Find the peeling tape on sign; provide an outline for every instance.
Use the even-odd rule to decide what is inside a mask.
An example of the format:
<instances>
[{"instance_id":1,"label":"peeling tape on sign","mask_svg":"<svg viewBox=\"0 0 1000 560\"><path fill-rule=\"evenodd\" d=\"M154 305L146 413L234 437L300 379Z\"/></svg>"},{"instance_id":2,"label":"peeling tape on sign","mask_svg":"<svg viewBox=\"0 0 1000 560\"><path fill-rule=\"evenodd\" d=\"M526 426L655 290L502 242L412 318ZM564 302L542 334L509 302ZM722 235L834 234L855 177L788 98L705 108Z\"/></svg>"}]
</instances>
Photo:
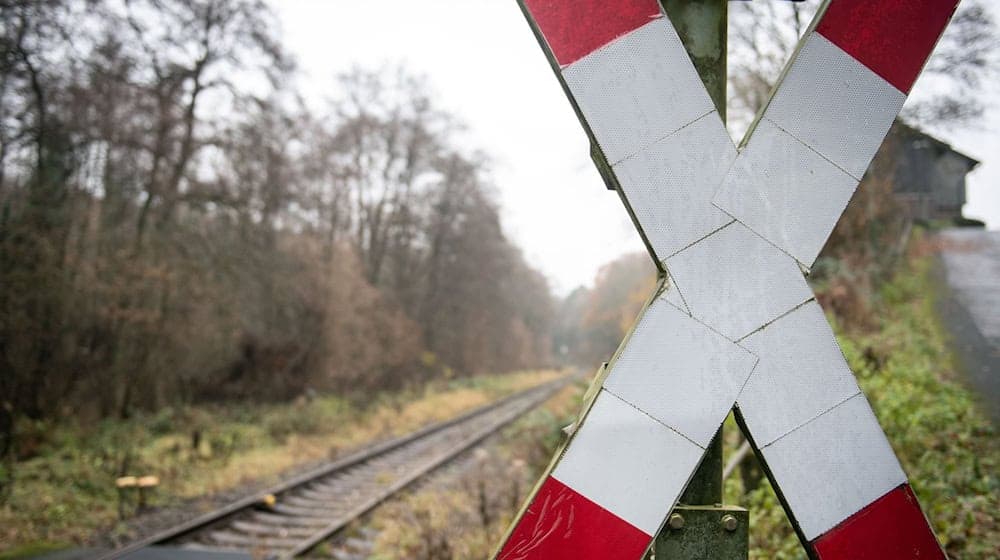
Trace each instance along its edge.
<instances>
[{"instance_id":1,"label":"peeling tape on sign","mask_svg":"<svg viewBox=\"0 0 1000 560\"><path fill-rule=\"evenodd\" d=\"M605 560L609 558L639 558L647 547L651 537L612 514L597 504L550 476L543 484L526 513L498 557L499 560L513 560L542 559Z\"/></svg>"}]
</instances>

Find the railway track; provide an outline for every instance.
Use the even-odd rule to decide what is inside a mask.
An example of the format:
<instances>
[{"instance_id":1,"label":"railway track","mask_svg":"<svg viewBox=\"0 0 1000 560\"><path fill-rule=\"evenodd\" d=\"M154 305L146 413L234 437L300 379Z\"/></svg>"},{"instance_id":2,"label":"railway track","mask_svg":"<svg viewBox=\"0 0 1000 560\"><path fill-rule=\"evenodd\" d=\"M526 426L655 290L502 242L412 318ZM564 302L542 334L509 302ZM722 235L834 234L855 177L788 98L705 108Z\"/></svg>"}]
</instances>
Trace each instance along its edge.
<instances>
[{"instance_id":1,"label":"railway track","mask_svg":"<svg viewBox=\"0 0 1000 560\"><path fill-rule=\"evenodd\" d=\"M255 558L292 558L303 555L389 498L456 457L543 402L568 383L569 378L562 378L510 396L452 419L370 447L276 486L111 552L99 560L123 558L145 547L161 545L216 551L243 552Z\"/></svg>"}]
</instances>

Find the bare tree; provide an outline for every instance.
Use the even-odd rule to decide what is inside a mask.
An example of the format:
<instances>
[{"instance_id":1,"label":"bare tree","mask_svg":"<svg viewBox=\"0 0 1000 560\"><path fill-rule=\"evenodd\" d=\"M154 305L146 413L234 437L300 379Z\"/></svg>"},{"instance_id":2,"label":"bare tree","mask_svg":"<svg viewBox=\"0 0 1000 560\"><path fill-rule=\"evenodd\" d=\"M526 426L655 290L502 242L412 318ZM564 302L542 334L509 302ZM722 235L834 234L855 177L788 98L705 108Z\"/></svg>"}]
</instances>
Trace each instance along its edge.
<instances>
[{"instance_id":1,"label":"bare tree","mask_svg":"<svg viewBox=\"0 0 1000 560\"><path fill-rule=\"evenodd\" d=\"M982 87L997 72L997 24L981 0L967 0L962 3L928 63L921 80L925 85L915 88L914 95L903 111L903 118L919 124L941 126L960 126L973 122L986 108ZM798 42L807 29L820 3L816 0L801 2L763 1L733 3L730 7L730 117L735 127L742 130L767 101L773 86Z\"/></svg>"},{"instance_id":2,"label":"bare tree","mask_svg":"<svg viewBox=\"0 0 1000 560\"><path fill-rule=\"evenodd\" d=\"M192 164L202 149L214 142L220 123L206 116L224 114L234 108L245 90L233 81L238 78L261 82L264 88L276 86L292 68L292 63L281 47L275 19L262 0L123 0L105 2L102 15L110 25L104 29L123 45L124 56L137 62L128 79L147 93L136 110L148 120L146 125L153 133L141 146L148 166L143 186L143 199L136 223L136 247L140 246L153 209L157 208L161 224L168 221L177 205L185 196Z\"/></svg>"},{"instance_id":3,"label":"bare tree","mask_svg":"<svg viewBox=\"0 0 1000 560\"><path fill-rule=\"evenodd\" d=\"M354 219L350 226L355 244L365 264L370 281L377 286L385 281L384 273L394 247L409 244L414 235L416 202L426 185L438 172L432 167L436 153L442 149L442 137L449 132L450 123L445 115L433 107L421 80L405 73L400 67L376 72L358 70L339 76L343 96L335 105L336 132L333 147L338 155L337 168L349 195Z\"/></svg>"},{"instance_id":4,"label":"bare tree","mask_svg":"<svg viewBox=\"0 0 1000 560\"><path fill-rule=\"evenodd\" d=\"M460 145L454 119L436 105L423 81L400 68L351 72L340 79L338 94L325 113L309 112L292 86L295 66L283 51L274 17L262 0L13 0L0 3L0 404L0 458L9 463L18 455L14 427L19 420L78 415L109 417L206 399L291 397L307 389L362 390L403 385L451 368L464 373L544 364L549 357L552 301L545 279L527 263L502 230L485 157ZM6 468L0 468L0 498L9 486Z\"/></svg>"}]
</instances>

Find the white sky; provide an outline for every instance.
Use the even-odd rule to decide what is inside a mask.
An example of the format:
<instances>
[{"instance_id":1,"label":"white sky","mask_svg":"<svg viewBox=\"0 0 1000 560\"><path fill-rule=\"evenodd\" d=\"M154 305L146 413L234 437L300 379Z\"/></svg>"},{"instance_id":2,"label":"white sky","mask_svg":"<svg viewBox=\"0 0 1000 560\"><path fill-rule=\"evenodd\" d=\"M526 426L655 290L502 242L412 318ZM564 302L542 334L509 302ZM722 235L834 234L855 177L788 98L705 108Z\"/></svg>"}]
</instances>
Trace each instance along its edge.
<instances>
[{"instance_id":1,"label":"white sky","mask_svg":"<svg viewBox=\"0 0 1000 560\"><path fill-rule=\"evenodd\" d=\"M297 56L303 73L299 86L307 98L317 102L333 92L333 76L356 65L373 68L383 64L402 62L413 72L427 76L442 108L456 114L470 128L465 140L489 153L495 160L494 172L506 231L524 251L529 261L547 275L555 291L562 296L580 284L590 284L599 267L625 252L645 250L616 194L607 190L590 160L587 140L515 0L270 0L283 22L286 46ZM979 130L940 135L961 151L984 162L970 177L966 215L986 220L992 229L1000 228L1000 110L993 110Z\"/></svg>"}]
</instances>

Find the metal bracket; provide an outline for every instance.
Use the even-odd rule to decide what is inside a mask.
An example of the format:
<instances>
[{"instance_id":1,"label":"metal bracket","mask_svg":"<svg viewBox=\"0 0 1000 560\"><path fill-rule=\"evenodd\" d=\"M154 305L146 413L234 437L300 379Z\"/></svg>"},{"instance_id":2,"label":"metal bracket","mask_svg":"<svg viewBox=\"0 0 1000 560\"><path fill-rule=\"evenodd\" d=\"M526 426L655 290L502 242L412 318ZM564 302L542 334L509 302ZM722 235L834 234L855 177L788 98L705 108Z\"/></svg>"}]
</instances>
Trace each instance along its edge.
<instances>
[{"instance_id":1,"label":"metal bracket","mask_svg":"<svg viewBox=\"0 0 1000 560\"><path fill-rule=\"evenodd\" d=\"M749 552L749 510L734 506L692 506L678 505L670 515L666 525L656 538L646 559L653 560L746 560Z\"/></svg>"}]
</instances>

